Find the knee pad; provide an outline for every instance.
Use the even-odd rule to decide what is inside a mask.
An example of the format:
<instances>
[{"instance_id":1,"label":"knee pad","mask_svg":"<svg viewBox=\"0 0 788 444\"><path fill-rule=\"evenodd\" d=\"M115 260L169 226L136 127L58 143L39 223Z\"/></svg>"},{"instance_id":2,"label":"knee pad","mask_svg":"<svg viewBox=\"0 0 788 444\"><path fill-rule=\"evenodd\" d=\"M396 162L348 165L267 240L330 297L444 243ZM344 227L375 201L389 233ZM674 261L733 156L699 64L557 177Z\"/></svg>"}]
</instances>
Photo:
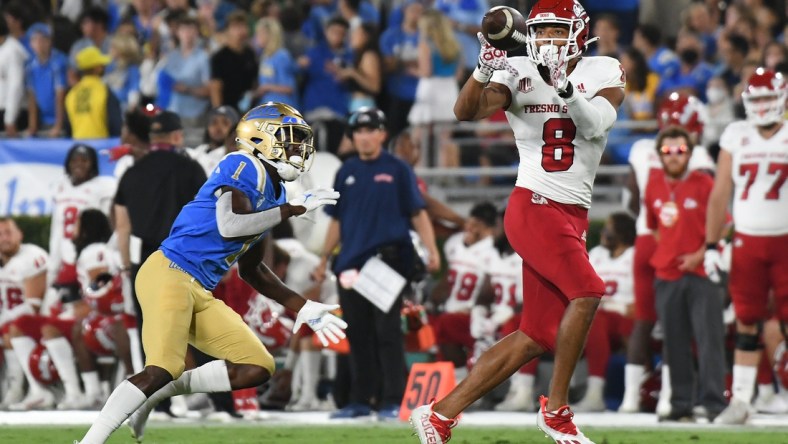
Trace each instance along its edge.
<instances>
[{"instance_id":1,"label":"knee pad","mask_svg":"<svg viewBox=\"0 0 788 444\"><path fill-rule=\"evenodd\" d=\"M758 333L754 334L750 334L736 333L736 343L735 347L737 350L748 351L757 351L761 349L763 345L760 339L760 331L761 329L759 324Z\"/></svg>"}]
</instances>

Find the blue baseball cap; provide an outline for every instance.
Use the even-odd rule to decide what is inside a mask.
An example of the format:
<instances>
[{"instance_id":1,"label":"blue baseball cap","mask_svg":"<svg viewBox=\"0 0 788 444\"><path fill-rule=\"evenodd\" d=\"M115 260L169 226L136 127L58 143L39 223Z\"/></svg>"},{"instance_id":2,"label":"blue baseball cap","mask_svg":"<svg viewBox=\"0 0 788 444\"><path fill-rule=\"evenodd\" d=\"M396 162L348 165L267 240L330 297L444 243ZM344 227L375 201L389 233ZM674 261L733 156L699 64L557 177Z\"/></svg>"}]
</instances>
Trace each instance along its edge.
<instances>
[{"instance_id":1,"label":"blue baseball cap","mask_svg":"<svg viewBox=\"0 0 788 444\"><path fill-rule=\"evenodd\" d=\"M41 22L37 22L39 23L35 23L29 27L28 31L31 36L35 33L38 33L50 39L52 34L50 26Z\"/></svg>"}]
</instances>

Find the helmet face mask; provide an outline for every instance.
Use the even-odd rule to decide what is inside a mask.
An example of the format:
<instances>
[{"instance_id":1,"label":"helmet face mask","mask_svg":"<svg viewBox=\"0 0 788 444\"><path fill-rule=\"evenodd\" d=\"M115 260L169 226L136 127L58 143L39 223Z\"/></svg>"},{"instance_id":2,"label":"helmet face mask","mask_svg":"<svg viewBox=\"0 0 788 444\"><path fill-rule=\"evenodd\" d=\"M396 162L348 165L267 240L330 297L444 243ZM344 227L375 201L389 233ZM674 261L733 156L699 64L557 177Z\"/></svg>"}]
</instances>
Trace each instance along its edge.
<instances>
[{"instance_id":1,"label":"helmet face mask","mask_svg":"<svg viewBox=\"0 0 788 444\"><path fill-rule=\"evenodd\" d=\"M566 46L566 59L569 60L580 57L590 43L597 39L589 39L589 18L585 10L580 3L575 0L540 0L532 9L526 21L528 32L526 39L529 59L539 65L547 65L540 47L549 45L556 46L557 42L563 42L562 46ZM537 37L537 28L546 26L565 27L569 33L566 38L551 38ZM552 51L553 56L557 56L558 51Z\"/></svg>"},{"instance_id":2,"label":"helmet face mask","mask_svg":"<svg viewBox=\"0 0 788 444\"><path fill-rule=\"evenodd\" d=\"M746 88L742 93L743 103L748 121L758 126L766 126L781 122L784 118L786 99L788 95L788 87L782 75L768 69L758 68L748 80Z\"/></svg>"},{"instance_id":3,"label":"helmet face mask","mask_svg":"<svg viewBox=\"0 0 788 444\"><path fill-rule=\"evenodd\" d=\"M313 133L311 128L296 109L285 104L270 102L252 109L243 117L236 128L237 134L236 141L238 148L251 154L261 161L269 164L276 168L281 178L286 181L292 181L311 168L314 158Z\"/></svg>"}]
</instances>

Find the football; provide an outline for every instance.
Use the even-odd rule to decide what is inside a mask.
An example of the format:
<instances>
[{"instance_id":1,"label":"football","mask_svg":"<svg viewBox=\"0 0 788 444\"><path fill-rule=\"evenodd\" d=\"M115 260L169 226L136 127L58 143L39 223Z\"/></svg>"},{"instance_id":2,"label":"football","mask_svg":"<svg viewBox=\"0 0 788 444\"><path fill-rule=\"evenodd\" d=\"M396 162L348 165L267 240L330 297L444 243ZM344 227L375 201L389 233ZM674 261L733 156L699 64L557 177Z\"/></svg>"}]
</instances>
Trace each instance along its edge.
<instances>
[{"instance_id":1,"label":"football","mask_svg":"<svg viewBox=\"0 0 788 444\"><path fill-rule=\"evenodd\" d=\"M517 49L526 43L527 29L525 19L519 11L513 8L505 6L498 6L489 10L484 16L481 23L482 33L486 40L494 47L501 50L510 51Z\"/></svg>"}]
</instances>

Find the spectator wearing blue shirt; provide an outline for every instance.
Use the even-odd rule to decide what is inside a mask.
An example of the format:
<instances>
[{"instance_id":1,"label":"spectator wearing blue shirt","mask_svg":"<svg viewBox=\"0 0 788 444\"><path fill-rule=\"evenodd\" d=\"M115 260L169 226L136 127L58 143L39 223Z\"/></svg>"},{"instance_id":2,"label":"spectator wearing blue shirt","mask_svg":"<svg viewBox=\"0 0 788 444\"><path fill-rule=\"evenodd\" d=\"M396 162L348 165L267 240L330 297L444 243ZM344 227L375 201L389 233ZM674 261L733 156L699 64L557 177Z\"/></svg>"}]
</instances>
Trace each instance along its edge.
<instances>
[{"instance_id":1,"label":"spectator wearing blue shirt","mask_svg":"<svg viewBox=\"0 0 788 444\"><path fill-rule=\"evenodd\" d=\"M313 0L308 16L304 22L302 28L302 33L315 43L324 42L326 37L323 31L332 17L339 13L353 27L362 23L368 23L377 25L380 21L380 15L375 6L367 0L350 0L350 9L347 4L341 5L342 0ZM354 20L356 23L350 21L351 17L344 15L349 13L354 10L353 16L358 16L358 20Z\"/></svg>"},{"instance_id":2,"label":"spectator wearing blue shirt","mask_svg":"<svg viewBox=\"0 0 788 444\"><path fill-rule=\"evenodd\" d=\"M98 48L102 54L107 54L110 50L110 41L108 29L110 18L106 10L98 6L93 6L83 13L79 21L80 30L83 37L72 44L69 53L69 64L71 68L71 76L68 84L73 85L77 80L77 75L76 54L82 50L89 47L94 46Z\"/></svg>"},{"instance_id":3,"label":"spectator wearing blue shirt","mask_svg":"<svg viewBox=\"0 0 788 444\"><path fill-rule=\"evenodd\" d=\"M110 39L110 56L113 60L107 67L103 77L105 82L119 100L122 111L134 109L139 102L140 96L139 88L140 80L139 64L142 57L139 45L134 37L126 34L117 34Z\"/></svg>"},{"instance_id":4,"label":"spectator wearing blue shirt","mask_svg":"<svg viewBox=\"0 0 788 444\"><path fill-rule=\"evenodd\" d=\"M737 34L729 34L724 36L720 40L719 48L720 64L717 69L716 75L722 78L726 83L727 87L731 90L745 79L742 75L742 71L749 52L749 44L745 38Z\"/></svg>"},{"instance_id":5,"label":"spectator wearing blue shirt","mask_svg":"<svg viewBox=\"0 0 788 444\"><path fill-rule=\"evenodd\" d=\"M475 68L477 63L480 45L476 34L481 31L480 25L484 15L489 8L488 0L436 0L433 6L437 10L441 11L451 20L453 27L456 31L456 37L463 51L463 55L462 59L466 73L470 74Z\"/></svg>"},{"instance_id":6,"label":"spectator wearing blue shirt","mask_svg":"<svg viewBox=\"0 0 788 444\"><path fill-rule=\"evenodd\" d=\"M380 46L383 57L383 64L385 79L385 87L388 97L388 128L390 133L397 134L408 125L408 115L416 97L416 91L419 80L418 73L418 49L419 39L418 22L424 10L422 4L413 0L404 7L402 23L397 27L388 29L381 35Z\"/></svg>"},{"instance_id":7,"label":"spectator wearing blue shirt","mask_svg":"<svg viewBox=\"0 0 788 444\"><path fill-rule=\"evenodd\" d=\"M163 66L162 71L171 78L173 82L171 99L168 104L168 110L178 114L186 127L198 126L208 109L210 92L209 85L211 74L210 60L208 54L198 46L199 30L199 22L194 18L186 16L179 20L176 30L177 39L179 43L178 47L170 51L166 56Z\"/></svg>"},{"instance_id":8,"label":"spectator wearing blue shirt","mask_svg":"<svg viewBox=\"0 0 788 444\"><path fill-rule=\"evenodd\" d=\"M675 53L663 45L661 39L661 30L656 26L648 24L643 24L634 31L633 46L643 54L647 61L650 70L661 77L672 77L679 68L680 63Z\"/></svg>"},{"instance_id":9,"label":"spectator wearing blue shirt","mask_svg":"<svg viewBox=\"0 0 788 444\"><path fill-rule=\"evenodd\" d=\"M28 111L29 115L28 134L33 135L41 129L48 129L47 136L52 137L58 137L63 129L65 111L64 102L66 87L66 75L69 61L64 53L52 48L51 31L50 27L43 23L35 23L29 30L31 47L34 54L26 66L25 78L28 95Z\"/></svg>"},{"instance_id":10,"label":"spectator wearing blue shirt","mask_svg":"<svg viewBox=\"0 0 788 444\"><path fill-rule=\"evenodd\" d=\"M283 32L278 20L270 17L264 17L257 22L255 33L256 42L260 50L260 60L258 74L258 85L254 95L256 104L261 104L271 101L284 103L298 108L298 102L296 92L296 66L288 50L283 47Z\"/></svg>"},{"instance_id":11,"label":"spectator wearing blue shirt","mask_svg":"<svg viewBox=\"0 0 788 444\"><path fill-rule=\"evenodd\" d=\"M662 77L657 90L658 99L665 97L670 93L675 91L682 92L699 97L702 101L706 101L705 92L708 81L714 76L714 68L702 60L703 44L699 36L689 31L683 30L678 35L676 48L680 61L679 69L671 76Z\"/></svg>"},{"instance_id":12,"label":"spectator wearing blue shirt","mask_svg":"<svg viewBox=\"0 0 788 444\"><path fill-rule=\"evenodd\" d=\"M331 219L322 251L321 261L312 274L317 281L324 280L328 259L340 242L342 247L332 266L333 272L344 281L375 255L403 277L410 279L417 259L409 233L411 227L417 232L429 252L428 271L439 269L439 256L431 223L413 171L406 163L382 149L387 136L385 129L385 117L379 109L365 108L351 115L348 124L351 139L359 155L346 160L336 175L334 188L342 194L336 206L326 210ZM403 335L400 318L403 295L398 295L387 313L383 311L347 285L340 285L338 290L344 318L348 323L347 335L350 346L351 399L348 405L332 414L331 418L352 418L370 415L374 398L378 404L378 418L396 420L405 388L406 372Z\"/></svg>"},{"instance_id":13,"label":"spectator wearing blue shirt","mask_svg":"<svg viewBox=\"0 0 788 444\"><path fill-rule=\"evenodd\" d=\"M345 45L345 40L349 25L342 17L335 17L327 22L325 33L326 41L318 44L309 49L304 57L298 62L306 75L303 100L304 108L304 116L309 120L320 120L343 119L347 114L350 95L346 84L337 77L339 70L353 64L352 55Z\"/></svg>"}]
</instances>

